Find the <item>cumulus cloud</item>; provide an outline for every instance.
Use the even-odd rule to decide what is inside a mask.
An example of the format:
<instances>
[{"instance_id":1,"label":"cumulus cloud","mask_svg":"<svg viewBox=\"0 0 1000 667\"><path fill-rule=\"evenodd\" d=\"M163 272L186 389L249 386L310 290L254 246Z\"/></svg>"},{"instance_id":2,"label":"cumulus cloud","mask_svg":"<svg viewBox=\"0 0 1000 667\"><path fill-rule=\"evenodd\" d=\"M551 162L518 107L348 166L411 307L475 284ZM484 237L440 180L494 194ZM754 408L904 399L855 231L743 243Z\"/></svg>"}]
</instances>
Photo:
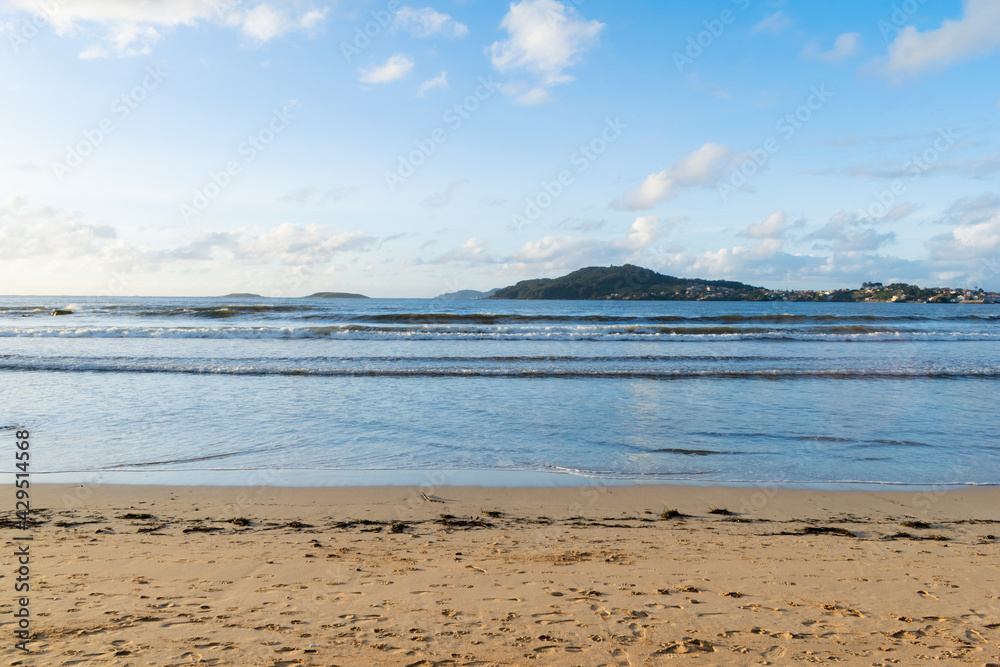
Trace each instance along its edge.
<instances>
[{"instance_id":1,"label":"cumulus cloud","mask_svg":"<svg viewBox=\"0 0 1000 667\"><path fill-rule=\"evenodd\" d=\"M313 29L325 18L326 10L311 10L296 19L290 17L280 10L266 3L257 6L247 11L242 15L240 29L243 34L258 42L263 43L284 35L294 30L299 29L308 31Z\"/></svg>"},{"instance_id":2,"label":"cumulus cloud","mask_svg":"<svg viewBox=\"0 0 1000 667\"><path fill-rule=\"evenodd\" d=\"M429 7L418 9L410 7L403 7L396 12L393 22L393 28L399 30L407 32L415 37L424 38L440 35L453 38L461 38L466 36L469 31L467 26L458 22L449 15L440 13Z\"/></svg>"},{"instance_id":3,"label":"cumulus cloud","mask_svg":"<svg viewBox=\"0 0 1000 667\"><path fill-rule=\"evenodd\" d=\"M689 155L660 172L648 176L638 188L628 191L623 198L611 203L612 208L623 210L645 210L676 196L682 188L700 185L715 181L732 156L731 148L711 142L705 144Z\"/></svg>"},{"instance_id":4,"label":"cumulus cloud","mask_svg":"<svg viewBox=\"0 0 1000 667\"><path fill-rule=\"evenodd\" d=\"M753 224L748 227L744 235L750 238L759 239L784 239L791 226L797 226L802 223L788 223L788 217L785 211L778 211L771 214L762 222L758 224Z\"/></svg>"},{"instance_id":5,"label":"cumulus cloud","mask_svg":"<svg viewBox=\"0 0 1000 667\"><path fill-rule=\"evenodd\" d=\"M750 276L771 275L780 262L787 265L791 256L781 252L782 242L776 239L767 239L756 245L724 248L695 255L677 254L663 258L659 266L677 274L708 278L712 279L742 277L750 280Z\"/></svg>"},{"instance_id":6,"label":"cumulus cloud","mask_svg":"<svg viewBox=\"0 0 1000 667\"><path fill-rule=\"evenodd\" d=\"M41 206L30 206L27 200L20 196L12 196L0 205L0 257L8 261L27 260L58 263L75 262L86 265L107 265L118 267L136 260L140 251L137 247L119 239L117 231L113 226L89 224L81 221L77 215L53 207Z\"/></svg>"},{"instance_id":7,"label":"cumulus cloud","mask_svg":"<svg viewBox=\"0 0 1000 667\"><path fill-rule=\"evenodd\" d=\"M837 37L831 50L824 52L820 51L818 45L814 44L807 45L802 52L803 57L809 58L831 63L840 63L856 54L860 50L861 37L860 33L844 33Z\"/></svg>"},{"instance_id":8,"label":"cumulus cloud","mask_svg":"<svg viewBox=\"0 0 1000 667\"><path fill-rule=\"evenodd\" d=\"M509 33L508 39L496 42L486 49L494 67L502 73L520 70L532 75L532 83L517 83L505 86L505 92L515 95L518 102L527 105L536 104L548 100L552 86L570 82L574 78L564 72L567 68L580 62L584 53L596 45L604 24L594 20L587 21L576 9L555 0L522 0L511 5L500 26Z\"/></svg>"},{"instance_id":9,"label":"cumulus cloud","mask_svg":"<svg viewBox=\"0 0 1000 667\"><path fill-rule=\"evenodd\" d=\"M457 262L470 265L503 264L507 269L536 270L576 269L584 266L637 261L641 253L668 234L683 218L674 218L662 221L655 215L637 217L623 236L609 240L567 235L549 235L536 240L527 242L506 256L499 256L487 252L487 244L475 238L469 240L462 246L449 251L428 263L440 264Z\"/></svg>"},{"instance_id":10,"label":"cumulus cloud","mask_svg":"<svg viewBox=\"0 0 1000 667\"><path fill-rule=\"evenodd\" d=\"M231 231L203 232L181 245L150 250L121 238L115 226L87 222L78 215L57 208L31 205L22 197L12 197L0 204L0 260L11 266L27 260L33 267L48 267L50 272L107 270L146 273L213 269L220 267L272 269L276 265L294 270L309 269L326 265L338 254L369 251L378 248L379 240L363 232L345 232L318 225L281 224L270 228L244 228Z\"/></svg>"},{"instance_id":11,"label":"cumulus cloud","mask_svg":"<svg viewBox=\"0 0 1000 667\"><path fill-rule=\"evenodd\" d=\"M629 250L636 251L644 249L664 235L669 232L669 228L662 228L658 217L653 214L636 218L625 237L616 241L615 246Z\"/></svg>"},{"instance_id":12,"label":"cumulus cloud","mask_svg":"<svg viewBox=\"0 0 1000 667\"><path fill-rule=\"evenodd\" d=\"M871 227L869 220L860 218L854 214L841 212L835 215L822 227L806 236L805 240L815 241L814 249L829 249L835 252L872 252L895 240L895 234L891 232L879 233Z\"/></svg>"},{"instance_id":13,"label":"cumulus cloud","mask_svg":"<svg viewBox=\"0 0 1000 667\"><path fill-rule=\"evenodd\" d=\"M359 80L363 83L372 84L383 84L392 82L407 77L413 67L414 63L410 57L404 54L397 54L390 57L385 63L357 70L360 76Z\"/></svg>"},{"instance_id":14,"label":"cumulus cloud","mask_svg":"<svg viewBox=\"0 0 1000 667\"><path fill-rule=\"evenodd\" d=\"M418 88L417 96L421 98L425 97L426 93L431 90L438 89L443 89L447 90L449 87L447 75L447 71L442 71L438 76L424 82Z\"/></svg>"},{"instance_id":15,"label":"cumulus cloud","mask_svg":"<svg viewBox=\"0 0 1000 667\"><path fill-rule=\"evenodd\" d=\"M488 253L488 242L483 241L473 237L469 239L460 247L449 251L440 256L431 263L442 264L456 262L472 264L491 264L499 261Z\"/></svg>"},{"instance_id":16,"label":"cumulus cloud","mask_svg":"<svg viewBox=\"0 0 1000 667\"><path fill-rule=\"evenodd\" d=\"M949 223L957 223L950 231L934 237L928 242L931 258L938 261L965 264L1000 254L1000 200L994 195L989 193L980 197L959 199L947 210L942 222Z\"/></svg>"},{"instance_id":17,"label":"cumulus cloud","mask_svg":"<svg viewBox=\"0 0 1000 667\"><path fill-rule=\"evenodd\" d=\"M894 78L913 76L929 71L942 69L959 62L986 55L1000 47L1000 4L994 0L965 0L962 18L943 21L940 27L922 32L910 25L901 30L889 46L887 55L872 61L869 66L882 75Z\"/></svg>"},{"instance_id":18,"label":"cumulus cloud","mask_svg":"<svg viewBox=\"0 0 1000 667\"><path fill-rule=\"evenodd\" d=\"M153 257L160 261L227 261L247 265L264 265L276 262L288 266L310 266L328 262L335 253L368 250L376 245L376 239L362 232L338 232L322 226L284 223L276 227L262 230L250 228L244 228L228 232L203 232L186 245L173 249L154 253Z\"/></svg>"},{"instance_id":19,"label":"cumulus cloud","mask_svg":"<svg viewBox=\"0 0 1000 667\"><path fill-rule=\"evenodd\" d=\"M204 23L208 23L236 28L246 37L258 43L266 42L296 30L312 31L326 17L326 10L312 8L300 13L294 13L271 2L261 2L245 9L238 3L223 3L216 0L149 0L130 2L118 0L77 0L54 3L49 0L6 0L4 7L11 11L43 16L51 23L57 35L64 37L95 39L79 55L84 58L125 57L149 54L166 32L181 26L193 27ZM58 11L52 11L52 4L58 5Z\"/></svg>"}]
</instances>

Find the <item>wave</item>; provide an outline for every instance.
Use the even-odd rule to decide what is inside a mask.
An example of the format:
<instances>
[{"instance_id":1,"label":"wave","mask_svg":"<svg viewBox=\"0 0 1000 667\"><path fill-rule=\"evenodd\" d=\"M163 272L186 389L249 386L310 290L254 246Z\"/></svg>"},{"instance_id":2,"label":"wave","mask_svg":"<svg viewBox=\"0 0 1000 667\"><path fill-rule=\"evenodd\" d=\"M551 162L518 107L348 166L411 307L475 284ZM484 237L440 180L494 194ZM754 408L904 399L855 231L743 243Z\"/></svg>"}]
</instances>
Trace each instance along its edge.
<instances>
[{"instance_id":1,"label":"wave","mask_svg":"<svg viewBox=\"0 0 1000 667\"><path fill-rule=\"evenodd\" d=\"M247 453L245 452L230 452L228 453L202 456L159 461L155 461L134 463L122 463L111 465L106 469L125 468L134 468L176 464L181 463L192 463L223 458L227 458Z\"/></svg>"},{"instance_id":2,"label":"wave","mask_svg":"<svg viewBox=\"0 0 1000 667\"><path fill-rule=\"evenodd\" d=\"M729 441L736 439L792 440L807 442L850 444L855 447L935 447L935 445L914 441L902 440L904 441L883 439L859 440L852 438L824 435L801 435L772 432L703 432L694 434L700 437L717 438Z\"/></svg>"},{"instance_id":3,"label":"wave","mask_svg":"<svg viewBox=\"0 0 1000 667\"><path fill-rule=\"evenodd\" d=\"M378 323L419 323L438 324L457 323L490 324L547 322L614 323L747 323L850 322L878 323L920 321L1000 320L1000 315L986 315L966 314L955 316L936 317L913 315L888 316L884 315L796 314L758 314L750 315L738 314L703 316L660 315L653 316L574 315L524 314L498 314L482 313L466 314L444 313L394 313L374 315L344 315L345 320Z\"/></svg>"},{"instance_id":4,"label":"wave","mask_svg":"<svg viewBox=\"0 0 1000 667\"><path fill-rule=\"evenodd\" d=\"M352 367L333 368L260 366L251 364L237 365L163 363L158 361L123 363L105 363L94 361L49 361L30 359L22 361L0 360L0 371L121 373L150 373L251 376L350 377L421 378L505 378L528 379L638 379L661 380L710 379L776 380L793 379L843 379L866 380L889 379L903 380L926 379L1000 379L1000 367L969 370L857 369L640 369L572 368L485 368L481 367L411 368L392 368ZM805 438L823 441L823 437Z\"/></svg>"},{"instance_id":5,"label":"wave","mask_svg":"<svg viewBox=\"0 0 1000 667\"><path fill-rule=\"evenodd\" d=\"M635 325L613 326L541 327L388 327L354 324L340 324L325 326L297 327L223 327L160 327L96 326L8 327L0 328L0 338L164 338L245 339L438 340L516 340L611 341L676 340L751 340L755 339L816 341L911 340L1000 340L1000 331L935 331L878 327L858 325L777 329L765 327L672 327Z\"/></svg>"}]
</instances>

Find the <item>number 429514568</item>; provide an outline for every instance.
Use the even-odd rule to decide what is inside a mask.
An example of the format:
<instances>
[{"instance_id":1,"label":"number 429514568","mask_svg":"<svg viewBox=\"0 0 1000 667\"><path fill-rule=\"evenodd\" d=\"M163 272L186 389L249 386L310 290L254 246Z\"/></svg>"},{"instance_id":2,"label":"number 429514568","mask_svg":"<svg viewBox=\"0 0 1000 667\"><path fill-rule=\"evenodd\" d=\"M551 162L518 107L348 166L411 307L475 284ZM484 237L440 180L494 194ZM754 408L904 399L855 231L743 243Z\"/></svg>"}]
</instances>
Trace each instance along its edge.
<instances>
[{"instance_id":1,"label":"number 429514568","mask_svg":"<svg viewBox=\"0 0 1000 667\"><path fill-rule=\"evenodd\" d=\"M26 521L30 510L29 490L29 476L28 472L30 457L29 431L19 429L16 433L16 450L15 457L16 461L15 466L18 471L15 475L16 499L16 514L21 521Z\"/></svg>"}]
</instances>

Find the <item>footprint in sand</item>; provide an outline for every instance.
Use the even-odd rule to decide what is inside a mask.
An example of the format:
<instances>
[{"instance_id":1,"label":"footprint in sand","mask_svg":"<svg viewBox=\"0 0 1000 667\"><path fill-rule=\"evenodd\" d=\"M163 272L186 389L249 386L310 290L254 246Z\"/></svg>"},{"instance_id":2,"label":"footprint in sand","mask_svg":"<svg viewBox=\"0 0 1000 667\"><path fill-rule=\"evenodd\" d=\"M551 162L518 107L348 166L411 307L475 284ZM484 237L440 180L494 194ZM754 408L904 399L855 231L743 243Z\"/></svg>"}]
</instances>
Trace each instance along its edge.
<instances>
[{"instance_id":1,"label":"footprint in sand","mask_svg":"<svg viewBox=\"0 0 1000 667\"><path fill-rule=\"evenodd\" d=\"M703 640L691 638L684 638L683 640L664 645L652 654L654 656L661 655L680 654L703 653L709 653L716 652L715 648L710 642Z\"/></svg>"},{"instance_id":2,"label":"footprint in sand","mask_svg":"<svg viewBox=\"0 0 1000 667\"><path fill-rule=\"evenodd\" d=\"M595 605L591 605L590 610L596 613L600 616L602 620L606 621L610 618L612 614L605 608L601 606Z\"/></svg>"},{"instance_id":3,"label":"footprint in sand","mask_svg":"<svg viewBox=\"0 0 1000 667\"><path fill-rule=\"evenodd\" d=\"M610 658L616 661L616 664L622 667L631 667L632 663L627 653L621 649L616 649L610 652Z\"/></svg>"},{"instance_id":4,"label":"footprint in sand","mask_svg":"<svg viewBox=\"0 0 1000 667\"><path fill-rule=\"evenodd\" d=\"M922 590L917 590L917 594L926 599L932 599L937 600L939 599L935 596L926 591Z\"/></svg>"},{"instance_id":5,"label":"footprint in sand","mask_svg":"<svg viewBox=\"0 0 1000 667\"><path fill-rule=\"evenodd\" d=\"M536 624L545 625L572 622L572 619L560 618L559 619L553 618L544 618L547 617L561 617L566 615L559 611L552 612L532 614L531 617L540 619L533 622Z\"/></svg>"},{"instance_id":6,"label":"footprint in sand","mask_svg":"<svg viewBox=\"0 0 1000 667\"><path fill-rule=\"evenodd\" d=\"M762 653L762 657L763 657L769 660L781 658L785 655L787 651L784 647L778 646L773 646L766 650Z\"/></svg>"}]
</instances>

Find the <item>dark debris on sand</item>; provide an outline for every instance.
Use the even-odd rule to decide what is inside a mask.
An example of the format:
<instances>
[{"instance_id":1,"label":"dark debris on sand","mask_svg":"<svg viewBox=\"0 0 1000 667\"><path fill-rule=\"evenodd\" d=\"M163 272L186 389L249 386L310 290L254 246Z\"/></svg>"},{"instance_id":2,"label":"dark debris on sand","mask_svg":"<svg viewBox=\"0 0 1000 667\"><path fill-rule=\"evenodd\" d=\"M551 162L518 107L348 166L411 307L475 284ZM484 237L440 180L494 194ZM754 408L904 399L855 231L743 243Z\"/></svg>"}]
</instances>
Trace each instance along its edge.
<instances>
[{"instance_id":1,"label":"dark debris on sand","mask_svg":"<svg viewBox=\"0 0 1000 667\"><path fill-rule=\"evenodd\" d=\"M834 535L854 538L859 537L854 533L842 528L827 526L808 526L798 531L783 531L776 534L781 535Z\"/></svg>"}]
</instances>

